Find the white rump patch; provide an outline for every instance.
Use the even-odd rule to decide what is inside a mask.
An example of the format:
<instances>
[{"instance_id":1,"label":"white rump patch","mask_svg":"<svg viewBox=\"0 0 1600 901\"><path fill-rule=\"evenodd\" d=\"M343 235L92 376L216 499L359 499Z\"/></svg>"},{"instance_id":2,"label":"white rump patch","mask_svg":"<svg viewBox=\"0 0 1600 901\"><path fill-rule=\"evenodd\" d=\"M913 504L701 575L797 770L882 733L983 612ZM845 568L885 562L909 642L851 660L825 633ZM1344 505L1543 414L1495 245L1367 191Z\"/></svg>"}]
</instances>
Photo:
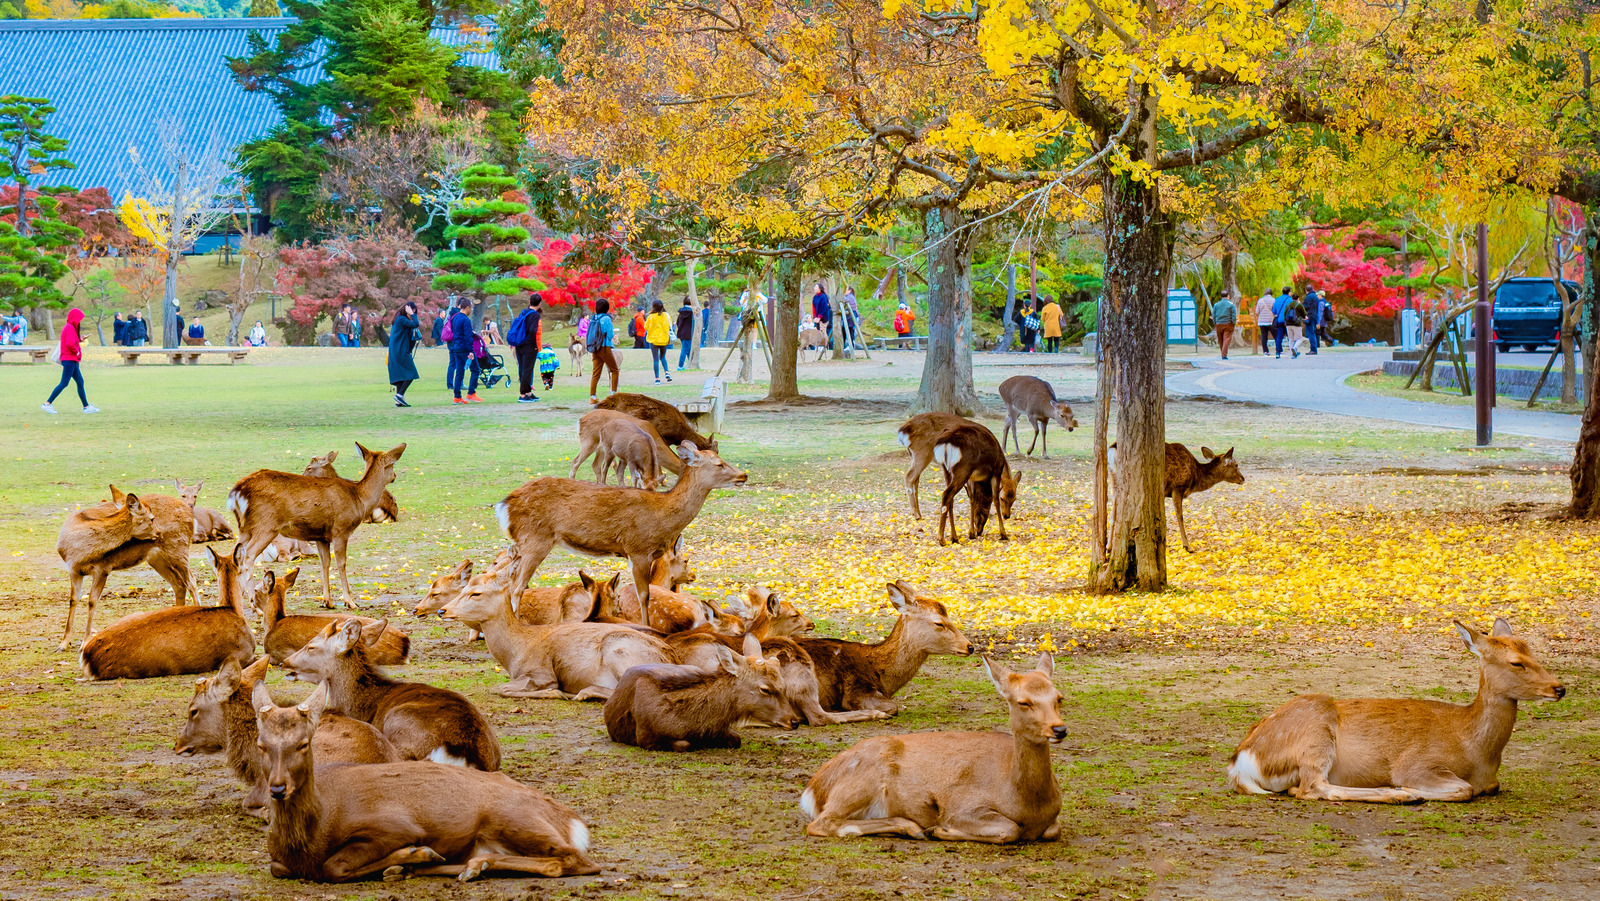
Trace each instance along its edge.
<instances>
[{"instance_id":1,"label":"white rump patch","mask_svg":"<svg viewBox=\"0 0 1600 901\"><path fill-rule=\"evenodd\" d=\"M938 444L934 449L933 458L942 468L951 469L961 460L962 456L960 449L952 444Z\"/></svg>"},{"instance_id":2,"label":"white rump patch","mask_svg":"<svg viewBox=\"0 0 1600 901\"><path fill-rule=\"evenodd\" d=\"M237 517L242 519L247 511L248 501L239 491L235 490L229 492L227 503L227 509Z\"/></svg>"},{"instance_id":3,"label":"white rump patch","mask_svg":"<svg viewBox=\"0 0 1600 901\"><path fill-rule=\"evenodd\" d=\"M908 432L903 429L897 432L898 443L903 447L909 448L910 440L910 436Z\"/></svg>"},{"instance_id":4,"label":"white rump patch","mask_svg":"<svg viewBox=\"0 0 1600 901\"><path fill-rule=\"evenodd\" d=\"M571 845L581 852L588 852L590 845L590 833L588 828L581 820L574 818L569 822L569 841Z\"/></svg>"},{"instance_id":5,"label":"white rump patch","mask_svg":"<svg viewBox=\"0 0 1600 901\"><path fill-rule=\"evenodd\" d=\"M509 539L511 537L509 529L510 525L508 504L503 500L494 506L495 514L502 534Z\"/></svg>"},{"instance_id":6,"label":"white rump patch","mask_svg":"<svg viewBox=\"0 0 1600 901\"><path fill-rule=\"evenodd\" d=\"M815 798L812 790L808 787L803 793L799 802L800 809L810 818L815 819L817 815Z\"/></svg>"},{"instance_id":7,"label":"white rump patch","mask_svg":"<svg viewBox=\"0 0 1600 901\"><path fill-rule=\"evenodd\" d=\"M1114 445L1107 447L1107 454L1108 468L1112 468L1115 467L1116 459L1116 449Z\"/></svg>"},{"instance_id":8,"label":"white rump patch","mask_svg":"<svg viewBox=\"0 0 1600 901\"><path fill-rule=\"evenodd\" d=\"M1254 794L1270 794L1287 789L1287 784L1281 788L1268 786L1253 751L1244 750L1239 752L1228 770L1228 781L1235 789Z\"/></svg>"},{"instance_id":9,"label":"white rump patch","mask_svg":"<svg viewBox=\"0 0 1600 901\"><path fill-rule=\"evenodd\" d=\"M465 767L467 763L465 758L449 754L443 747L439 747L430 752L426 759L434 762L452 766Z\"/></svg>"}]
</instances>

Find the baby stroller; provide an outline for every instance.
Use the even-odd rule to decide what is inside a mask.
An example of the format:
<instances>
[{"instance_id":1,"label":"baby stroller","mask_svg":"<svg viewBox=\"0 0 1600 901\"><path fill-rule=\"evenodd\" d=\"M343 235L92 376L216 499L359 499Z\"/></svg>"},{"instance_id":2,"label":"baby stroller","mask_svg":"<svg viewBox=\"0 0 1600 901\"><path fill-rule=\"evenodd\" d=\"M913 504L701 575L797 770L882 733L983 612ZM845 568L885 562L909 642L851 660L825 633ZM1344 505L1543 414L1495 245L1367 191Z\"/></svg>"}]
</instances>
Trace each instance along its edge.
<instances>
[{"instance_id":1,"label":"baby stroller","mask_svg":"<svg viewBox=\"0 0 1600 901\"><path fill-rule=\"evenodd\" d=\"M483 342L481 337L474 337L474 359L480 371L479 380L482 385L487 388L493 388L502 383L509 385L512 380L505 368L504 362L501 356L489 353L487 347Z\"/></svg>"}]
</instances>

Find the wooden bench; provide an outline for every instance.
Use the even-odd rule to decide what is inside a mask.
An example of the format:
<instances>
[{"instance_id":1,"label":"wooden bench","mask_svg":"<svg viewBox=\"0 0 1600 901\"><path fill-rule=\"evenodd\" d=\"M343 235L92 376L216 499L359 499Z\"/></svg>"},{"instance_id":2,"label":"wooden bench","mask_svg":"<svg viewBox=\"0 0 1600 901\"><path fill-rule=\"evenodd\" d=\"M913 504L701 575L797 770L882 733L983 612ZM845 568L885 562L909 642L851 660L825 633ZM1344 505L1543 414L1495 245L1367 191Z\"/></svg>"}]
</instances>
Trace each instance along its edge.
<instances>
[{"instance_id":1,"label":"wooden bench","mask_svg":"<svg viewBox=\"0 0 1600 901\"><path fill-rule=\"evenodd\" d=\"M722 378L713 377L705 380L702 389L701 400L678 404L677 408L682 412L696 430L710 436L720 431L726 399L726 383Z\"/></svg>"},{"instance_id":2,"label":"wooden bench","mask_svg":"<svg viewBox=\"0 0 1600 901\"><path fill-rule=\"evenodd\" d=\"M192 365L197 364L202 356L227 355L231 364L243 359L249 354L251 347L194 347L176 348L143 347L118 350L125 365L135 365L141 355L165 355L174 366L187 362Z\"/></svg>"},{"instance_id":3,"label":"wooden bench","mask_svg":"<svg viewBox=\"0 0 1600 901\"><path fill-rule=\"evenodd\" d=\"M904 337L882 337L875 339L877 349L882 350L897 349L926 350L928 336L919 336L913 335Z\"/></svg>"},{"instance_id":4,"label":"wooden bench","mask_svg":"<svg viewBox=\"0 0 1600 901\"><path fill-rule=\"evenodd\" d=\"M46 347L15 345L0 345L0 360L6 353L26 353L30 356L29 364L46 360L51 349Z\"/></svg>"}]
</instances>

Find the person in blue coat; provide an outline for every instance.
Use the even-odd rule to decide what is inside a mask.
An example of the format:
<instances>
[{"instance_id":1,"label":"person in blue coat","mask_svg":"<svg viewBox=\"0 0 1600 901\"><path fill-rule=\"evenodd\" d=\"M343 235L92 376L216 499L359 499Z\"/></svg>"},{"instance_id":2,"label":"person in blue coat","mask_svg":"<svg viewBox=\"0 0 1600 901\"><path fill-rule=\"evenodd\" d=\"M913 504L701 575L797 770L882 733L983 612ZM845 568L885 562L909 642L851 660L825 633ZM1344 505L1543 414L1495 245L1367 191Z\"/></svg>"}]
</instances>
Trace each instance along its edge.
<instances>
[{"instance_id":1,"label":"person in blue coat","mask_svg":"<svg viewBox=\"0 0 1600 901\"><path fill-rule=\"evenodd\" d=\"M1273 305L1274 323L1274 334L1276 353L1276 358L1281 358L1282 354L1284 339L1287 333L1287 325L1285 319L1285 312L1293 301L1292 288L1285 285L1280 296L1276 298Z\"/></svg>"},{"instance_id":2,"label":"person in blue coat","mask_svg":"<svg viewBox=\"0 0 1600 901\"><path fill-rule=\"evenodd\" d=\"M421 342L422 334L416 304L412 302L406 302L395 316L390 332L389 349L387 365L389 381L395 389L394 398L396 407L410 407L405 397L407 389L419 376L414 361L414 349Z\"/></svg>"},{"instance_id":3,"label":"person in blue coat","mask_svg":"<svg viewBox=\"0 0 1600 901\"><path fill-rule=\"evenodd\" d=\"M463 297L457 303L457 308L451 315L449 322L451 334L449 340L450 366L447 379L448 387L454 391L454 403L478 403L482 401L476 394L480 370L476 361L472 356L473 342L475 335L470 315L471 301ZM463 400L462 389L469 363L471 371L471 382L467 397Z\"/></svg>"}]
</instances>

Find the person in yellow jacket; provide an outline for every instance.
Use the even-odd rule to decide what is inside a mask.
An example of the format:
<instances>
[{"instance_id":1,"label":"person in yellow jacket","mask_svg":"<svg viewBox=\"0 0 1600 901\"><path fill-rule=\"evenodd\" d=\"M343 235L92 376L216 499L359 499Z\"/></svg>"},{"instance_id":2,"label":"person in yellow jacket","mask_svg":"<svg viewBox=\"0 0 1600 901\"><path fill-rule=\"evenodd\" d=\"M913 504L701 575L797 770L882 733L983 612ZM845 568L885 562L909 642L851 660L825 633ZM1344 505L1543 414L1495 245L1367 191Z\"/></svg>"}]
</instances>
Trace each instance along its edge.
<instances>
[{"instance_id":1,"label":"person in yellow jacket","mask_svg":"<svg viewBox=\"0 0 1600 901\"><path fill-rule=\"evenodd\" d=\"M1041 323L1041 333L1045 340L1045 352L1059 353L1062 332L1063 310L1052 298L1040 311L1039 316Z\"/></svg>"},{"instance_id":2,"label":"person in yellow jacket","mask_svg":"<svg viewBox=\"0 0 1600 901\"><path fill-rule=\"evenodd\" d=\"M667 350L670 345L672 323L665 311L663 301L654 300L650 314L645 319L644 336L651 352L653 369L655 373L655 384L661 384L663 375L668 383L672 382L669 365L667 361Z\"/></svg>"}]
</instances>

